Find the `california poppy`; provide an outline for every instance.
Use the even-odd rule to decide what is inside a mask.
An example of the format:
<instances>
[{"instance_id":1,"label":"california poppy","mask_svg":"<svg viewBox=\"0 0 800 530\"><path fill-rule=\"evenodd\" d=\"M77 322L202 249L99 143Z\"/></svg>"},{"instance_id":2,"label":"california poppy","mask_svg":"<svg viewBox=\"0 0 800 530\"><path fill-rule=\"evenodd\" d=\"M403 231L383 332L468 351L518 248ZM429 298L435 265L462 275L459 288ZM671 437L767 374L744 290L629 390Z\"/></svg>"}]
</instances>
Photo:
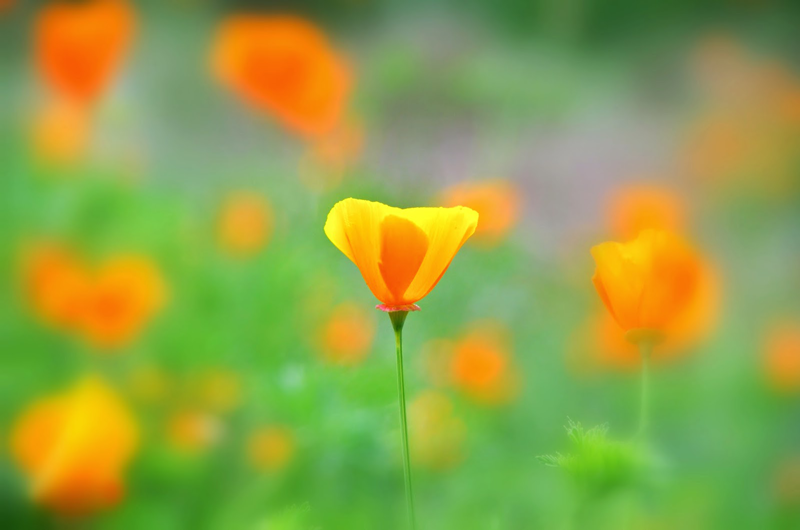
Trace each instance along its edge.
<instances>
[{"instance_id":1,"label":"california poppy","mask_svg":"<svg viewBox=\"0 0 800 530\"><path fill-rule=\"evenodd\" d=\"M302 135L313 136L327 133L339 122L350 92L351 78L349 69L338 53L331 47L322 31L310 22L299 17L287 15L237 15L227 19L220 26L212 53L212 69L218 80L251 105L272 115L288 128Z\"/></svg>"},{"instance_id":2,"label":"california poppy","mask_svg":"<svg viewBox=\"0 0 800 530\"><path fill-rule=\"evenodd\" d=\"M365 281L375 297L383 303L378 307L385 311L406 311L419 309L414 305L434 288L463 244L475 231L478 221L478 214L469 208L461 206L449 208L394 208L380 203L349 198L337 203L329 213L324 229L327 236L359 269Z\"/></svg>"},{"instance_id":3,"label":"california poppy","mask_svg":"<svg viewBox=\"0 0 800 530\"><path fill-rule=\"evenodd\" d=\"M164 299L164 287L160 276L153 263L144 258L133 256L122 256L111 260L100 267L83 295L81 308L76 325L78 332L94 345L107 348L119 346L131 340L144 326L156 310L160 309Z\"/></svg>"},{"instance_id":4,"label":"california poppy","mask_svg":"<svg viewBox=\"0 0 800 530\"><path fill-rule=\"evenodd\" d=\"M123 496L123 473L136 448L138 435L135 422L114 391L98 378L91 377L83 380L74 387L63 393L37 401L23 414L14 427L11 440L13 455L28 477L33 500L62 514L86 514L114 504Z\"/></svg>"},{"instance_id":5,"label":"california poppy","mask_svg":"<svg viewBox=\"0 0 800 530\"><path fill-rule=\"evenodd\" d=\"M43 7L37 17L34 30L34 42L36 65L44 80L54 91L65 97L86 103L95 101L109 84L130 44L134 27L134 15L132 7L124 0L92 0L82 3L54 2Z\"/></svg>"},{"instance_id":6,"label":"california poppy","mask_svg":"<svg viewBox=\"0 0 800 530\"><path fill-rule=\"evenodd\" d=\"M701 262L690 246L675 234L665 231L645 230L640 233L637 239L627 243L607 242L591 248L597 268L592 280L599 295L608 310L623 330L634 340L644 331L649 332L652 338L664 335L683 319L691 308L698 291L702 270Z\"/></svg>"},{"instance_id":7,"label":"california poppy","mask_svg":"<svg viewBox=\"0 0 800 530\"><path fill-rule=\"evenodd\" d=\"M451 206L462 205L474 209L479 215L481 221L475 232L474 241L485 246L494 246L503 240L518 222L521 208L520 190L511 181L500 179L462 183L446 189L442 194L442 202L444 206Z\"/></svg>"}]
</instances>

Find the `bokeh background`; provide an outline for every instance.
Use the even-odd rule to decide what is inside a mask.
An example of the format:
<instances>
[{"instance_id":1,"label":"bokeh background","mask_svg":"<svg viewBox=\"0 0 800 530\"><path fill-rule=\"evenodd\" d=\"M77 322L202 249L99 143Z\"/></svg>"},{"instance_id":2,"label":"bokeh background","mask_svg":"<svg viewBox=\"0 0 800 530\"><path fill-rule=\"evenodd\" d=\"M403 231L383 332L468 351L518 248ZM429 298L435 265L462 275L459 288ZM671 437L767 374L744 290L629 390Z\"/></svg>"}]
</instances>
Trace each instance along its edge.
<instances>
[{"instance_id":1,"label":"bokeh background","mask_svg":"<svg viewBox=\"0 0 800 530\"><path fill-rule=\"evenodd\" d=\"M0 451L0 526L7 528L254 528L279 530L403 528L405 517L392 328L353 265L327 240L321 227L335 202L353 196L402 207L464 204L480 211L480 226L437 287L408 318L405 335L412 456L421 529L625 528L658 529L800 528L800 76L800 6L792 2L509 0L490 2L340 0L286 3L183 0L132 2L115 15L81 18L81 7L63 8L42 23L47 2L0 1ZM641 474L601 458L578 473L548 465L539 456L577 451L564 428L574 422L607 428L608 444L623 443L634 432L638 398L638 361L594 294L590 248L603 241L632 239L641 228L670 228L689 238L709 262L708 299L690 334L657 353L653 366L652 464ZM253 70L233 52L222 67L215 63L224 22L241 13L296 14L324 37L301 42L282 77L270 78L272 54ZM289 72L322 70L308 82L336 119L321 119L319 108L297 110L296 91L310 89ZM325 68L341 68L344 83Z\"/></svg>"}]
</instances>

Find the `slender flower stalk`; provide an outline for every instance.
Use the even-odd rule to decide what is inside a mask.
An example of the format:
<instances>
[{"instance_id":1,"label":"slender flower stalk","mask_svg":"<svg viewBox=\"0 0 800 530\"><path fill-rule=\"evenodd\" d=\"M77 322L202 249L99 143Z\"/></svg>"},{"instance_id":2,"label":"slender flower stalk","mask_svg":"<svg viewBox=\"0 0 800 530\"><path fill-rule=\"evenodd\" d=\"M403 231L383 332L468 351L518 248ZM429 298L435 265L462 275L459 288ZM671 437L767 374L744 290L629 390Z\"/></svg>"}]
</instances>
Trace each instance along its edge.
<instances>
[{"instance_id":1,"label":"slender flower stalk","mask_svg":"<svg viewBox=\"0 0 800 530\"><path fill-rule=\"evenodd\" d=\"M641 356L641 381L640 404L638 432L639 439L645 439L647 435L649 421L650 381L649 367L653 344L648 341L642 341L639 345Z\"/></svg>"},{"instance_id":2,"label":"slender flower stalk","mask_svg":"<svg viewBox=\"0 0 800 530\"><path fill-rule=\"evenodd\" d=\"M389 315L394 330L396 346L397 364L398 395L400 411L400 417L403 452L405 490L409 523L410 530L416 530L416 523L411 472L406 406L404 378L402 338L402 332L408 311L390 311Z\"/></svg>"}]
</instances>

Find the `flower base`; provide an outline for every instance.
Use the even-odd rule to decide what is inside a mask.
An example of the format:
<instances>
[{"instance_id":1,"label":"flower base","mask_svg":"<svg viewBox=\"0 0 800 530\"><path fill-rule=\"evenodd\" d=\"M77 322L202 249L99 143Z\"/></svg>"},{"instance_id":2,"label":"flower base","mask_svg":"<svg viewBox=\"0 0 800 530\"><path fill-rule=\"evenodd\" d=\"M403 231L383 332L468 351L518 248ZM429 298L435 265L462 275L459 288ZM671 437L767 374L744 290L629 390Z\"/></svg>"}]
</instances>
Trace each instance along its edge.
<instances>
[{"instance_id":1,"label":"flower base","mask_svg":"<svg viewBox=\"0 0 800 530\"><path fill-rule=\"evenodd\" d=\"M415 304L410 304L398 306L391 306L384 304L380 304L375 307L379 310L388 313L395 312L401 312L420 311L420 307Z\"/></svg>"}]
</instances>

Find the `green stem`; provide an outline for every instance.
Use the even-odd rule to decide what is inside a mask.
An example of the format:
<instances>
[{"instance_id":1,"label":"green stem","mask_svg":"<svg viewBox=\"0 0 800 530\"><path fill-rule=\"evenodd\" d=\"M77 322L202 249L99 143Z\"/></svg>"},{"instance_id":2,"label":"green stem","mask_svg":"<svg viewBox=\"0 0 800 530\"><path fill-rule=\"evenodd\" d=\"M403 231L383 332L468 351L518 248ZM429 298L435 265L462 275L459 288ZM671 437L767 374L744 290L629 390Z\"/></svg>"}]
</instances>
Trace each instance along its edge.
<instances>
[{"instance_id":1,"label":"green stem","mask_svg":"<svg viewBox=\"0 0 800 530\"><path fill-rule=\"evenodd\" d=\"M641 377L641 388L640 401L639 422L638 435L642 440L646 437L648 429L649 417L649 404L650 398L649 381L650 377L649 370L650 359L653 345L648 341L644 340L639 343L642 364Z\"/></svg>"},{"instance_id":2,"label":"green stem","mask_svg":"<svg viewBox=\"0 0 800 530\"><path fill-rule=\"evenodd\" d=\"M395 335L397 362L398 390L400 409L400 414L403 449L404 471L405 490L408 512L409 526L411 530L416 530L415 512L412 487L409 447L404 380L402 341L402 330L408 311L394 311L389 313Z\"/></svg>"}]
</instances>

